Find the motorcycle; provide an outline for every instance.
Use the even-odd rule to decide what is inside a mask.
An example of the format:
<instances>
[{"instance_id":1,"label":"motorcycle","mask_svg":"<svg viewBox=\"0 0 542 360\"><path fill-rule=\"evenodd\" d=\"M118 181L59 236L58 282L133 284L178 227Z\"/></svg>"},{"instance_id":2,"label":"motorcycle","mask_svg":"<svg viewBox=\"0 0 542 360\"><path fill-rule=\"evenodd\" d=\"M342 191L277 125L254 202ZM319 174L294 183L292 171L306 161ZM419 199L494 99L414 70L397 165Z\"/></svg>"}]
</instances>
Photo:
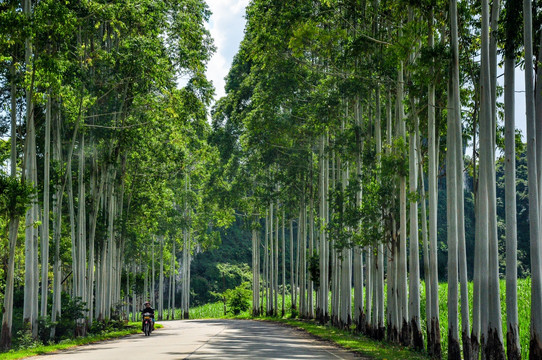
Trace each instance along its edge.
<instances>
[{"instance_id":1,"label":"motorcycle","mask_svg":"<svg viewBox=\"0 0 542 360\"><path fill-rule=\"evenodd\" d=\"M145 335L146 336L150 336L150 334L152 331L152 321L153 323L152 314L150 313L144 313L143 316L143 331Z\"/></svg>"}]
</instances>

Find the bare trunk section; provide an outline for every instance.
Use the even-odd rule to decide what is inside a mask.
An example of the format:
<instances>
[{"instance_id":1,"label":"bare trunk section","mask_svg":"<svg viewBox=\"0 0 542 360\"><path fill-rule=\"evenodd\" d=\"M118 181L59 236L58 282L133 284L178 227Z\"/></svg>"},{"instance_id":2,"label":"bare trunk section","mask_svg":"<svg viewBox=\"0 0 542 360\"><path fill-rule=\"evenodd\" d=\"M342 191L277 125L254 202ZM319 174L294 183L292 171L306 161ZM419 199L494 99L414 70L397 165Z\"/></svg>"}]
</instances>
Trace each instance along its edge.
<instances>
[{"instance_id":1,"label":"bare trunk section","mask_svg":"<svg viewBox=\"0 0 542 360\"><path fill-rule=\"evenodd\" d=\"M51 320L54 324L60 315L61 309L61 285L62 275L61 270L60 247L61 230L63 187L59 182L55 186L55 193L53 197L53 238L55 249L53 272L53 300L51 316ZM56 127L55 125L54 148L53 157L57 163L62 163L61 136L60 116L58 114L55 118ZM52 327L50 337L54 339L55 333L55 327Z\"/></svg>"},{"instance_id":2,"label":"bare trunk section","mask_svg":"<svg viewBox=\"0 0 542 360\"><path fill-rule=\"evenodd\" d=\"M265 228L264 251L264 276L265 298L265 313L268 317L270 310L269 287L269 274L270 276L269 266L269 215L266 210L265 224Z\"/></svg>"},{"instance_id":3,"label":"bare trunk section","mask_svg":"<svg viewBox=\"0 0 542 360\"><path fill-rule=\"evenodd\" d=\"M49 292L48 288L49 258L49 218L50 204L49 200L50 176L50 159L51 125L51 110L52 102L50 92L50 90L47 95L46 114L46 120L44 155L44 173L43 214L43 219L41 239L41 260L42 264L41 285L41 289L42 293L40 315L43 317L47 316L47 303Z\"/></svg>"},{"instance_id":4,"label":"bare trunk section","mask_svg":"<svg viewBox=\"0 0 542 360\"><path fill-rule=\"evenodd\" d=\"M457 256L458 252L457 248L458 244L457 233L458 224L457 217L457 179L455 175L456 171L456 134L457 120L454 93L454 84L448 83L448 122L446 163L447 175L446 181L447 195L447 215L448 259L448 300L447 304L448 314L448 351L450 359L461 358L461 352L459 343L458 324L458 261ZM454 0L450 1L450 8L453 8ZM453 81L453 69L452 72L452 77L451 81Z\"/></svg>"},{"instance_id":5,"label":"bare trunk section","mask_svg":"<svg viewBox=\"0 0 542 360\"><path fill-rule=\"evenodd\" d=\"M284 318L285 314L285 305L286 283L286 267L285 263L286 251L285 244L286 240L285 235L285 212L283 209L282 214L282 315Z\"/></svg>"},{"instance_id":6,"label":"bare trunk section","mask_svg":"<svg viewBox=\"0 0 542 360\"><path fill-rule=\"evenodd\" d=\"M163 310L164 312L163 306L164 298L163 300L164 284L164 236L160 234L159 238L160 246L160 259L159 282L158 305L157 307L158 311L158 320L163 320Z\"/></svg>"},{"instance_id":7,"label":"bare trunk section","mask_svg":"<svg viewBox=\"0 0 542 360\"><path fill-rule=\"evenodd\" d=\"M515 78L514 74L515 68L515 55L512 50L511 53L505 54L505 100L505 195L506 217L506 304L507 326L507 359L512 360L521 359L521 351L519 339L519 326L517 300L517 232L516 201L515 138L515 118L514 114L515 108Z\"/></svg>"},{"instance_id":8,"label":"bare trunk section","mask_svg":"<svg viewBox=\"0 0 542 360\"><path fill-rule=\"evenodd\" d=\"M411 344L415 349L419 350L423 349L424 344L421 330L420 317L420 280L419 257L419 243L418 234L419 230L418 219L418 200L410 201L410 241L409 239L410 260L409 275L410 273L409 294L409 316L411 339ZM410 133L409 140L409 189L410 193L418 193L418 153L417 149L418 143L417 139L418 127L418 118L416 114L416 109L414 105L414 101L412 98L411 103L413 120L415 131Z\"/></svg>"},{"instance_id":9,"label":"bare trunk section","mask_svg":"<svg viewBox=\"0 0 542 360\"><path fill-rule=\"evenodd\" d=\"M490 120L488 129L490 138L488 156L487 160L488 164L486 168L488 179L488 238L489 242L488 249L489 260L488 275L488 294L489 298L488 307L488 338L486 354L490 359L505 359L505 354L503 340L500 296L499 275L499 262L496 205L496 179L495 166L496 128L496 110L497 44L496 34L498 25L497 26L500 10L500 2L497 0L492 2L490 39L489 48L490 78L491 92L490 96L491 102Z\"/></svg>"},{"instance_id":10,"label":"bare trunk section","mask_svg":"<svg viewBox=\"0 0 542 360\"><path fill-rule=\"evenodd\" d=\"M34 238L37 230L33 224L39 219L35 218L37 204L34 198L26 213L25 220L25 272L24 291L23 322L26 328L31 331L34 338L38 335L35 327L37 319L37 315L34 310L38 295L36 291L35 273L37 264L35 262L35 253L38 249L34 246ZM30 88L26 90L26 115L27 129L26 133L27 137L25 147L25 159L24 159L26 175L26 180L37 188L37 179L36 156L35 150L36 146L36 139L34 119L34 107L32 99L32 84ZM29 35L25 40L25 61L27 73L33 72L32 67L32 40ZM23 5L23 12L26 17L30 17L32 12L31 0L24 0Z\"/></svg>"},{"instance_id":11,"label":"bare trunk section","mask_svg":"<svg viewBox=\"0 0 542 360\"><path fill-rule=\"evenodd\" d=\"M9 218L9 256L8 258L6 284L4 297L2 326L0 340L0 348L8 350L11 346L12 336L13 306L15 252L20 217L16 214L12 213ZM10 95L11 107L10 111L11 119L11 127L10 140L11 144L10 163L10 178L16 179L17 155L16 141L17 137L17 124L16 101L16 89L15 78L16 72L14 64L10 66L11 75L10 86Z\"/></svg>"},{"instance_id":12,"label":"bare trunk section","mask_svg":"<svg viewBox=\"0 0 542 360\"><path fill-rule=\"evenodd\" d=\"M541 302L542 296L542 251L540 225L539 192L537 161L537 149L540 145L538 143L541 139L537 138L536 133L535 113L533 48L532 27L532 4L531 0L523 0L524 33L525 63L525 84L526 106L528 175L529 197L530 238L531 264L531 297L532 301L531 308L530 341L529 354L530 359L537 359L542 358L542 306Z\"/></svg>"},{"instance_id":13,"label":"bare trunk section","mask_svg":"<svg viewBox=\"0 0 542 360\"><path fill-rule=\"evenodd\" d=\"M81 140L79 146L79 173L78 184L79 188L78 201L78 232L77 236L78 268L78 276L77 280L78 284L77 288L78 290L77 296L81 298L84 302L86 299L86 230L86 203L85 199L86 195L85 190L84 174L85 168L85 154L84 156L85 143L84 132L81 136ZM84 336L86 332L85 318L82 318L77 320L78 326L77 331L77 335Z\"/></svg>"},{"instance_id":14,"label":"bare trunk section","mask_svg":"<svg viewBox=\"0 0 542 360\"><path fill-rule=\"evenodd\" d=\"M428 353L435 358L441 358L441 347L440 336L439 313L438 282L437 241L437 204L438 200L437 177L438 160L437 145L437 140L435 112L435 90L433 65L431 65L431 81L429 82L428 99L428 179L429 225L429 240L430 244L429 249L430 281L431 282L429 304L431 313L431 317L428 321ZM431 10L429 21L429 47L433 48L434 44L433 31L433 10Z\"/></svg>"},{"instance_id":15,"label":"bare trunk section","mask_svg":"<svg viewBox=\"0 0 542 360\"><path fill-rule=\"evenodd\" d=\"M259 297L260 281L260 268L259 261L260 257L258 232L256 226L257 219L257 215L253 215L252 234L252 270L253 274L252 288L253 292L252 305L252 312L253 316L259 316L260 314L259 304L260 300Z\"/></svg>"},{"instance_id":16,"label":"bare trunk section","mask_svg":"<svg viewBox=\"0 0 542 360\"><path fill-rule=\"evenodd\" d=\"M408 309L407 280L407 237L406 188L406 176L401 173L399 177L400 231L397 258L397 292L398 322L398 328L400 336L400 342L406 345L410 344L410 335ZM397 88L397 135L404 140L406 146L406 134L404 114L404 107L403 103L404 89L403 62L400 62L398 73Z\"/></svg>"},{"instance_id":17,"label":"bare trunk section","mask_svg":"<svg viewBox=\"0 0 542 360\"><path fill-rule=\"evenodd\" d=\"M375 309L376 319L376 327L373 331L373 336L379 340L383 339L385 334L384 313L384 245L379 243L377 250L376 261L375 265L376 269L376 305ZM382 131L381 116L380 93L380 84L377 84L375 97L376 97L375 131L377 164L380 168L381 161L382 145Z\"/></svg>"},{"instance_id":18,"label":"bare trunk section","mask_svg":"<svg viewBox=\"0 0 542 360\"><path fill-rule=\"evenodd\" d=\"M289 225L290 233L290 286L292 295L291 302L291 310L296 309L296 285L294 277L295 277L294 264L294 246L293 223L293 219L290 219Z\"/></svg>"}]
</instances>

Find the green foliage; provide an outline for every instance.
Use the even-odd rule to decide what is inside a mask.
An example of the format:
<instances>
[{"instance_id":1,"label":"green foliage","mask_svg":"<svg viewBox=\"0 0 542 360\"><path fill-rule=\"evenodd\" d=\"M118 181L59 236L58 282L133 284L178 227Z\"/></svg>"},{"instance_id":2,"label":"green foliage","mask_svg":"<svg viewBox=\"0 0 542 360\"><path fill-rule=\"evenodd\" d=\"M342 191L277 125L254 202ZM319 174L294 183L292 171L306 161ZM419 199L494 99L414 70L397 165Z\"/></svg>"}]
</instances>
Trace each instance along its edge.
<instances>
[{"instance_id":1,"label":"green foliage","mask_svg":"<svg viewBox=\"0 0 542 360\"><path fill-rule=\"evenodd\" d=\"M82 302L81 298L77 297L73 298L67 293L63 292L61 302L61 313L56 322L52 323L49 316L45 318L39 318L38 323L38 336L44 344L50 340L51 328L55 327L55 336L52 340L57 343L63 340L74 338L77 335L78 325L77 321L85 318L86 304ZM49 304L53 303L49 300Z\"/></svg>"},{"instance_id":2,"label":"green foliage","mask_svg":"<svg viewBox=\"0 0 542 360\"><path fill-rule=\"evenodd\" d=\"M44 344L41 341L34 338L30 329L24 329L17 331L16 336L15 334L13 348L17 350L27 349L31 349L36 348Z\"/></svg>"},{"instance_id":3,"label":"green foliage","mask_svg":"<svg viewBox=\"0 0 542 360\"><path fill-rule=\"evenodd\" d=\"M245 282L238 286L233 289L229 289L224 292L224 296L226 300L228 308L228 311L236 315L240 314L242 312L246 311L250 308L252 292L250 288L250 283Z\"/></svg>"},{"instance_id":4,"label":"green foliage","mask_svg":"<svg viewBox=\"0 0 542 360\"><path fill-rule=\"evenodd\" d=\"M308 270L310 278L310 280L314 283L314 287L316 291L319 289L320 285L320 265L319 263L320 259L319 254L317 250L313 250L313 254L308 253L307 259L308 263Z\"/></svg>"},{"instance_id":5,"label":"green foliage","mask_svg":"<svg viewBox=\"0 0 542 360\"><path fill-rule=\"evenodd\" d=\"M226 230L221 230L221 244L210 248L204 253L195 254L191 264L191 288L194 295L191 299L191 303L196 306L210 302L217 301L217 297L212 294L222 293L228 289L232 289L246 281L252 281L251 269L248 264L250 263L252 258L251 247L251 232L244 228L240 218L239 218Z\"/></svg>"},{"instance_id":6,"label":"green foliage","mask_svg":"<svg viewBox=\"0 0 542 360\"><path fill-rule=\"evenodd\" d=\"M35 191L34 187L27 183L22 183L16 178L8 176L1 172L0 173L0 215L6 218L18 216L18 217L23 216L29 206L32 199L35 195Z\"/></svg>"}]
</instances>

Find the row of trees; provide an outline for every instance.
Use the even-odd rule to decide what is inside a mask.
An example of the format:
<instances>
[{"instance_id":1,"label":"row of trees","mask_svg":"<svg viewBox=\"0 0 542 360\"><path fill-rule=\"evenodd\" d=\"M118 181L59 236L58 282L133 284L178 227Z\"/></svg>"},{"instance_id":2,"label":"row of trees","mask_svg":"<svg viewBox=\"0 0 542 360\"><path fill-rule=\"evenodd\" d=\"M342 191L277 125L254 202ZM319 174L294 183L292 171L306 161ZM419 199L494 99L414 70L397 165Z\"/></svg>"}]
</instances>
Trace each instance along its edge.
<instances>
[{"instance_id":1,"label":"row of trees","mask_svg":"<svg viewBox=\"0 0 542 360\"><path fill-rule=\"evenodd\" d=\"M137 310L137 301L158 294L158 309L163 309L164 268L170 268L170 289L177 267L177 254L182 250L183 310L188 315L188 283L191 253L217 241L216 229L232 220L229 211L219 209L208 184L217 181L212 171L218 152L206 142L210 132L206 110L213 93L212 85L204 78L205 66L213 50L212 40L204 26L210 15L205 3L199 0L123 0L101 1L12 0L0 2L0 79L2 103L9 112L2 112L1 224L6 236L2 238L2 260L5 279L2 283L3 316L1 346L8 349L12 341L14 290L24 287L23 325L37 338L39 317L50 319L52 325L50 337L55 338L55 325L61 316L61 291L67 291L87 305L84 317L77 319L79 335L95 320L102 321L112 318L119 304L130 301ZM159 284L155 284L155 256L160 263ZM154 237L160 243L155 252L154 245Z\"/></svg>"},{"instance_id":2,"label":"row of trees","mask_svg":"<svg viewBox=\"0 0 542 360\"><path fill-rule=\"evenodd\" d=\"M292 304L302 316L345 327L352 325L376 338L384 337L419 349L424 347L420 309L420 273L425 278L427 350L433 357L442 357L441 338L447 336L448 358L516 358L520 358L517 288L517 243L515 171L514 68L523 61L526 75L527 125L527 153L529 177L530 269L532 285L532 307L529 357L542 357L540 301L540 185L541 145L539 104L535 102L535 76L539 88L541 73L533 61L542 59L539 7L527 0L522 5L515 1L473 3L465 1L323 1L253 1L247 9L247 25L244 39L227 78L226 96L217 103L213 115L214 139L222 157L222 175L232 182L232 193L253 225L253 313L279 314L278 299L286 285L283 247L289 231L290 250L296 241L297 254L290 253ZM502 50L505 65L504 132L506 164L506 253L499 254L497 215L495 158L502 138L497 94L502 90L497 83L498 52ZM437 215L438 194L437 180L446 176L448 315L448 334L441 334L439 321ZM464 171L472 173L476 213L473 299L469 299L465 223ZM499 282L499 256L506 256L507 352L503 340ZM473 148L473 156L465 164L467 143ZM354 288L354 305L352 309L352 283ZM292 235L295 221L297 239Z\"/></svg>"}]
</instances>

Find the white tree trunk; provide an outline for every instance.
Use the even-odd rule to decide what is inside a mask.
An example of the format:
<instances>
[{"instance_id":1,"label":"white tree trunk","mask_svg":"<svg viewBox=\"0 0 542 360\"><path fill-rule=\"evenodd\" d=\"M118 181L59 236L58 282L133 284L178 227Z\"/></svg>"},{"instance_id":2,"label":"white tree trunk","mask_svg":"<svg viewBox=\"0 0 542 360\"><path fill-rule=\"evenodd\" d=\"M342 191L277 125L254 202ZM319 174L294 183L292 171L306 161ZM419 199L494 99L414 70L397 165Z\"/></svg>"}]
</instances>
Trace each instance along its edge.
<instances>
[{"instance_id":1,"label":"white tree trunk","mask_svg":"<svg viewBox=\"0 0 542 360\"><path fill-rule=\"evenodd\" d=\"M256 216L255 214L252 226L252 276L253 274L252 283L253 296L252 301L252 312L253 316L259 316L260 312L259 307L260 298L259 300L260 278L260 268L259 261L260 257L258 233L256 227Z\"/></svg>"},{"instance_id":2,"label":"white tree trunk","mask_svg":"<svg viewBox=\"0 0 542 360\"><path fill-rule=\"evenodd\" d=\"M515 79L514 75L515 67L515 55L508 56L505 54L505 157L505 185L506 227L505 238L506 236L506 303L507 325L507 353L509 359L520 359L519 327L517 297L517 229L516 206L516 172L515 168L516 164L515 141Z\"/></svg>"},{"instance_id":3,"label":"white tree trunk","mask_svg":"<svg viewBox=\"0 0 542 360\"><path fill-rule=\"evenodd\" d=\"M290 235L290 277L291 299L291 307L292 309L296 309L296 292L297 294L296 287L295 279L294 260L294 246L293 223L293 219L290 219L289 225Z\"/></svg>"},{"instance_id":4,"label":"white tree trunk","mask_svg":"<svg viewBox=\"0 0 542 360\"><path fill-rule=\"evenodd\" d=\"M49 213L50 209L49 207L50 167L51 117L51 109L52 103L50 89L47 95L46 112L46 116L44 154L44 169L43 218L41 241L41 260L42 264L41 285L41 290L42 294L41 299L41 304L40 315L43 317L47 316L47 303L49 292L48 288L49 258Z\"/></svg>"},{"instance_id":5,"label":"white tree trunk","mask_svg":"<svg viewBox=\"0 0 542 360\"><path fill-rule=\"evenodd\" d=\"M409 300L409 306L411 341L412 346L416 349L423 349L423 338L421 330L420 317L420 282L419 259L419 246L418 233L419 229L418 220L418 201L410 201L410 238L409 243L410 257ZM412 118L414 123L415 131L410 134L409 139L409 190L411 194L418 193L418 157L417 148L418 118L415 112L417 110L412 105ZM412 99L411 104L415 104Z\"/></svg>"},{"instance_id":6,"label":"white tree trunk","mask_svg":"<svg viewBox=\"0 0 542 360\"><path fill-rule=\"evenodd\" d=\"M11 346L11 342L12 338L11 334L12 330L13 310L14 280L15 253L19 223L19 216L15 214L10 214L9 223L9 255L7 269L6 285L4 297L2 325L0 341L0 348L8 350ZM11 75L10 99L11 103L10 113L11 117L11 129L10 140L11 144L10 161L10 178L16 179L17 155L16 141L17 135L16 90L15 78L16 72L15 67L12 63L10 67Z\"/></svg>"},{"instance_id":7,"label":"white tree trunk","mask_svg":"<svg viewBox=\"0 0 542 360\"><path fill-rule=\"evenodd\" d=\"M79 173L78 184L79 188L78 201L78 225L77 242L78 262L78 270L77 287L78 291L77 296L81 298L84 302L86 299L86 292L87 286L86 281L86 221L85 190L84 174L85 154L84 156L85 142L84 134L83 132L79 146ZM84 335L86 328L84 323L86 319L78 319L78 335Z\"/></svg>"},{"instance_id":8,"label":"white tree trunk","mask_svg":"<svg viewBox=\"0 0 542 360\"><path fill-rule=\"evenodd\" d=\"M430 291L429 305L431 313L431 317L428 321L430 326L428 332L428 353L434 357L441 358L439 311L438 284L437 239L437 208L438 198L437 179L438 159L437 140L435 112L435 88L434 79L431 79L428 90L428 192L429 214L429 239L430 245L429 250L430 280L431 284ZM429 29L428 44L430 48L434 48L433 23L433 10L431 10L429 21ZM431 64L431 77L433 78L433 64Z\"/></svg>"},{"instance_id":9,"label":"white tree trunk","mask_svg":"<svg viewBox=\"0 0 542 360\"><path fill-rule=\"evenodd\" d=\"M400 231L399 243L397 257L397 307L399 313L398 320L399 322L398 327L401 342L405 344L409 344L409 325L407 287L407 237L406 190L406 177L403 175L399 175ZM404 88L403 65L402 60L399 65L397 87L397 133L398 137L403 139L406 145L406 134L404 114L404 107L403 102Z\"/></svg>"},{"instance_id":10,"label":"white tree trunk","mask_svg":"<svg viewBox=\"0 0 542 360\"><path fill-rule=\"evenodd\" d=\"M531 359L542 358L542 251L540 227L540 223L539 194L540 190L538 182L537 157L537 149L540 145L538 143L541 139L537 138L536 133L535 115L533 50L532 27L532 4L531 0L523 0L524 33L525 63L525 84L526 106L527 140L528 177L529 195L529 202L531 269L531 313L530 336L530 347L529 351Z\"/></svg>"},{"instance_id":11,"label":"white tree trunk","mask_svg":"<svg viewBox=\"0 0 542 360\"><path fill-rule=\"evenodd\" d=\"M314 254L314 198L312 187L311 188L309 207L309 222L308 226L309 236L308 253L311 258ZM313 296L314 284L310 276L308 276L308 295L307 300L308 304L307 311L307 317L311 319L314 318L314 301ZM312 152L311 154L311 163L312 161ZM311 179L312 177L312 170L311 172ZM312 184L312 178L311 181Z\"/></svg>"},{"instance_id":12,"label":"white tree trunk","mask_svg":"<svg viewBox=\"0 0 542 360\"><path fill-rule=\"evenodd\" d=\"M163 306L164 298L163 300L164 284L164 248L164 236L160 234L159 238L160 246L160 259L159 282L158 304L157 309L158 307L158 320L162 320L163 318Z\"/></svg>"},{"instance_id":13,"label":"white tree trunk","mask_svg":"<svg viewBox=\"0 0 542 360\"><path fill-rule=\"evenodd\" d=\"M286 251L285 244L286 240L285 235L285 211L283 208L282 215L282 317L286 316L285 315L285 302L286 280L286 267L285 263Z\"/></svg>"},{"instance_id":14,"label":"white tree trunk","mask_svg":"<svg viewBox=\"0 0 542 360\"><path fill-rule=\"evenodd\" d=\"M377 270L376 275L376 305L375 309L376 319L376 327L373 331L374 337L379 340L383 338L385 329L384 320L384 245L380 243L377 249L376 263L375 265ZM376 154L377 158L377 166L380 166L382 153L382 131L381 116L380 93L380 84L378 84L376 88L376 105L375 128Z\"/></svg>"},{"instance_id":15,"label":"white tree trunk","mask_svg":"<svg viewBox=\"0 0 542 360\"><path fill-rule=\"evenodd\" d=\"M157 302L156 298L155 281L155 249L154 251L155 245L155 236L153 236L152 243L152 249L151 278L151 285L150 298L155 307L156 307ZM185 265L184 263L183 266Z\"/></svg>"},{"instance_id":16,"label":"white tree trunk","mask_svg":"<svg viewBox=\"0 0 542 360\"><path fill-rule=\"evenodd\" d=\"M37 204L35 198L26 212L25 221L25 271L24 292L23 321L29 330L31 330L33 337L37 337L37 328L34 329L38 315L34 311L34 304L37 300L38 294L36 293L35 274L35 267L38 265L34 263L36 249L34 245L34 237L37 230L33 225L37 220L35 217ZM32 88L26 89L26 109L27 137L25 145L25 160L26 180L35 187L37 186L35 143L36 138L34 120L34 108L32 98ZM29 35L25 40L25 63L27 67L27 72L32 71L31 56L32 58L32 41ZM31 4L31 0L24 0L23 5L23 12L26 17L30 17L32 12Z\"/></svg>"}]
</instances>

